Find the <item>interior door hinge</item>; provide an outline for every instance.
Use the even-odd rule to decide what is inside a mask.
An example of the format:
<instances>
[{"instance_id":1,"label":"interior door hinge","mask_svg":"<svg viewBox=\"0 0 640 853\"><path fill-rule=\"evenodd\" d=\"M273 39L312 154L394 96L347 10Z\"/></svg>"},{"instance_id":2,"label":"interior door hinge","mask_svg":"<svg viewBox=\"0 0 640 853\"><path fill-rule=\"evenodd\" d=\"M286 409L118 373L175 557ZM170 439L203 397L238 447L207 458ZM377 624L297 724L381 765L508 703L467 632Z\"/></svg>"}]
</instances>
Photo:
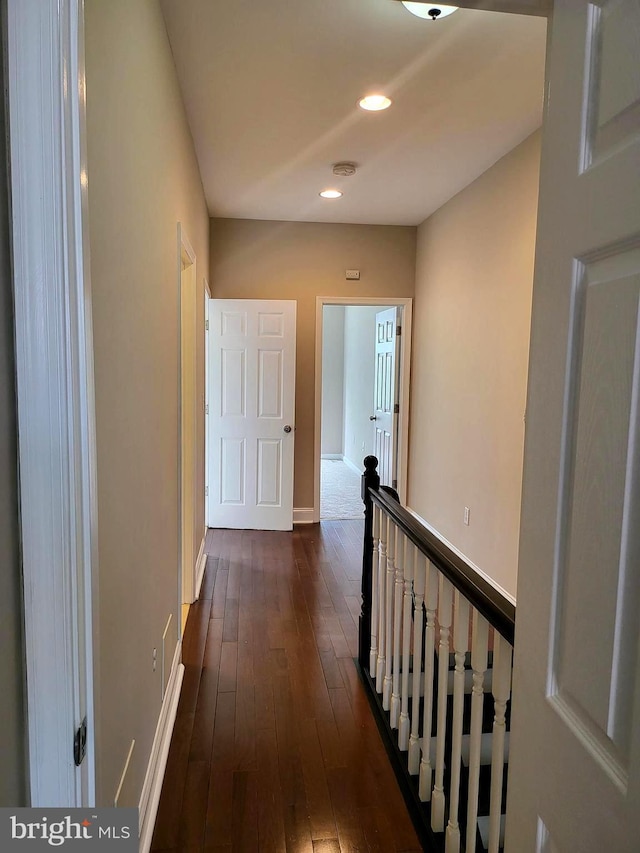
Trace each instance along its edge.
<instances>
[{"instance_id":1,"label":"interior door hinge","mask_svg":"<svg viewBox=\"0 0 640 853\"><path fill-rule=\"evenodd\" d=\"M208 496L209 492L208 486L205 486L205 496Z\"/></svg>"},{"instance_id":2,"label":"interior door hinge","mask_svg":"<svg viewBox=\"0 0 640 853\"><path fill-rule=\"evenodd\" d=\"M205 414L208 415L209 413L209 405L207 404L205 404Z\"/></svg>"},{"instance_id":3,"label":"interior door hinge","mask_svg":"<svg viewBox=\"0 0 640 853\"><path fill-rule=\"evenodd\" d=\"M393 489L397 489L398 483L397 479L393 479L392 482L392 487Z\"/></svg>"},{"instance_id":4,"label":"interior door hinge","mask_svg":"<svg viewBox=\"0 0 640 853\"><path fill-rule=\"evenodd\" d=\"M395 403L394 406L394 414L399 414L399 403Z\"/></svg>"},{"instance_id":5,"label":"interior door hinge","mask_svg":"<svg viewBox=\"0 0 640 853\"><path fill-rule=\"evenodd\" d=\"M209 329L209 321L207 318L205 321L205 330L208 331Z\"/></svg>"},{"instance_id":6,"label":"interior door hinge","mask_svg":"<svg viewBox=\"0 0 640 853\"><path fill-rule=\"evenodd\" d=\"M74 761L76 766L80 766L86 754L87 730L87 718L85 717L75 734L74 741Z\"/></svg>"},{"instance_id":7,"label":"interior door hinge","mask_svg":"<svg viewBox=\"0 0 640 853\"><path fill-rule=\"evenodd\" d=\"M396 328L396 336L401 336L402 327L399 324Z\"/></svg>"}]
</instances>

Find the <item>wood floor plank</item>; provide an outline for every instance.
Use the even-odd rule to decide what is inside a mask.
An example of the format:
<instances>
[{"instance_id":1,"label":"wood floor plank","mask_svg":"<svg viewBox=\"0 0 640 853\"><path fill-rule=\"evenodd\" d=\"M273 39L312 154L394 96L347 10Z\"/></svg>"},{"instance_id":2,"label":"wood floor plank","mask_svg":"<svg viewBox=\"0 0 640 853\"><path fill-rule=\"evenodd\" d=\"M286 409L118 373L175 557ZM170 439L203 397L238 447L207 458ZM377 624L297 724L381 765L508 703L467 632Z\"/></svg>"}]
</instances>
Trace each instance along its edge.
<instances>
[{"instance_id":1,"label":"wood floor plank","mask_svg":"<svg viewBox=\"0 0 640 853\"><path fill-rule=\"evenodd\" d=\"M190 761L188 765L181 811L178 836L180 849L201 848L204 843L209 784L210 778L210 769L208 761Z\"/></svg>"},{"instance_id":2,"label":"wood floor plank","mask_svg":"<svg viewBox=\"0 0 640 853\"><path fill-rule=\"evenodd\" d=\"M322 753L315 720L311 719L299 719L297 723L300 737L300 749L312 840L317 840L337 837L337 830L330 797Z\"/></svg>"},{"instance_id":3,"label":"wood floor plank","mask_svg":"<svg viewBox=\"0 0 640 853\"><path fill-rule=\"evenodd\" d=\"M265 853L279 853L286 848L285 838L284 809L278 769L278 747L275 729L263 729L258 730L257 737L258 771L258 782L260 794L258 801L258 824L259 850Z\"/></svg>"},{"instance_id":4,"label":"wood floor plank","mask_svg":"<svg viewBox=\"0 0 640 853\"><path fill-rule=\"evenodd\" d=\"M211 619L209 623L209 628L206 641L193 726L189 756L189 761L210 761L216 710L222 641L223 619Z\"/></svg>"},{"instance_id":5,"label":"wood floor plank","mask_svg":"<svg viewBox=\"0 0 640 853\"><path fill-rule=\"evenodd\" d=\"M224 618L225 614L226 597L228 582L228 569L221 567L222 560L218 561L218 569L213 590L211 610L210 614L211 618Z\"/></svg>"},{"instance_id":6,"label":"wood floor plank","mask_svg":"<svg viewBox=\"0 0 640 853\"><path fill-rule=\"evenodd\" d=\"M222 646L220 664L220 672L218 686L218 693L231 692L235 692L237 681L237 664L238 642L223 642Z\"/></svg>"}]
</instances>

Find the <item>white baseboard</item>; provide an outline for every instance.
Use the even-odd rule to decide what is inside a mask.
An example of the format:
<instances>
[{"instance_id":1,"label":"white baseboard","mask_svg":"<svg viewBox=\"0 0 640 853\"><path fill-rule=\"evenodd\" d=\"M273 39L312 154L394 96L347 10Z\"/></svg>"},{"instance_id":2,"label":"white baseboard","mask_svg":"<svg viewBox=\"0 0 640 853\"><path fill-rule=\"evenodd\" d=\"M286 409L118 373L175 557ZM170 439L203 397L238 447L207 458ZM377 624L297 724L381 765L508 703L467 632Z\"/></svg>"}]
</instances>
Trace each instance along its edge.
<instances>
[{"instance_id":1,"label":"white baseboard","mask_svg":"<svg viewBox=\"0 0 640 853\"><path fill-rule=\"evenodd\" d=\"M293 508L293 524L309 524L314 522L314 511L313 507L307 508Z\"/></svg>"},{"instance_id":2,"label":"white baseboard","mask_svg":"<svg viewBox=\"0 0 640 853\"><path fill-rule=\"evenodd\" d=\"M516 598L502 587L484 571L474 563L459 549L448 540L444 536L417 513L408 506L405 508L425 527L435 536L449 548L467 563L485 580L515 606L516 604Z\"/></svg>"},{"instance_id":3,"label":"white baseboard","mask_svg":"<svg viewBox=\"0 0 640 853\"><path fill-rule=\"evenodd\" d=\"M194 600L198 600L200 593L205 570L206 566L207 556L205 552L206 530L203 536L199 550L196 565L196 582L194 594Z\"/></svg>"},{"instance_id":4,"label":"white baseboard","mask_svg":"<svg viewBox=\"0 0 640 853\"><path fill-rule=\"evenodd\" d=\"M174 726L185 668L181 661L181 642L179 639L176 646L171 672L161 709L152 747L139 804L139 830L140 840L139 849L140 853L146 853L150 850L170 744Z\"/></svg>"},{"instance_id":5,"label":"white baseboard","mask_svg":"<svg viewBox=\"0 0 640 853\"><path fill-rule=\"evenodd\" d=\"M344 456L340 453L324 453L320 455L322 459L335 460L342 460Z\"/></svg>"},{"instance_id":6,"label":"white baseboard","mask_svg":"<svg viewBox=\"0 0 640 853\"><path fill-rule=\"evenodd\" d=\"M344 463L351 469L360 476L361 476L363 472L362 468L358 468L352 461L345 456L342 456Z\"/></svg>"}]
</instances>

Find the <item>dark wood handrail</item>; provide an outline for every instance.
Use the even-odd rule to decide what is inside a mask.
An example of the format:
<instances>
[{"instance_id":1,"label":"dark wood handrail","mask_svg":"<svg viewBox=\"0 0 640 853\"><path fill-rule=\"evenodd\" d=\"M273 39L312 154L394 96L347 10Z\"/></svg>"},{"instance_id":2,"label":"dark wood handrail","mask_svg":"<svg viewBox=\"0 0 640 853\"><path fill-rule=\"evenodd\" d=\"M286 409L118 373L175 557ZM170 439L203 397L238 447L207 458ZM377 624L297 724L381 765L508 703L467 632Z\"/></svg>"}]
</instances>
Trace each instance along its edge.
<instances>
[{"instance_id":1,"label":"dark wood handrail","mask_svg":"<svg viewBox=\"0 0 640 853\"><path fill-rule=\"evenodd\" d=\"M515 606L486 580L470 565L432 533L390 494L390 490L379 487L379 478L377 474L377 458L369 456L364 460L365 470L362 476L363 484L362 495L365 506L365 520L369 509L372 513L372 504L376 503L394 522L402 532L436 567L510 644L514 644L515 618ZM363 583L363 600L365 591Z\"/></svg>"}]
</instances>

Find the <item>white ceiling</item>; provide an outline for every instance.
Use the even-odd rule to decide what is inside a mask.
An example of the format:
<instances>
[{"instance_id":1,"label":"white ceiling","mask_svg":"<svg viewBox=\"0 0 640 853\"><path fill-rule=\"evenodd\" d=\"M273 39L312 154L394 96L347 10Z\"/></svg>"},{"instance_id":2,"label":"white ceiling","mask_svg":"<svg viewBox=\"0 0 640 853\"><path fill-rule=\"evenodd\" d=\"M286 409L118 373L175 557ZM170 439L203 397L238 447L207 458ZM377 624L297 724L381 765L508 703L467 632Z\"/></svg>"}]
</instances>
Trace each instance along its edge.
<instances>
[{"instance_id":1,"label":"white ceiling","mask_svg":"<svg viewBox=\"0 0 640 853\"><path fill-rule=\"evenodd\" d=\"M217 217L381 224L417 225L537 128L542 121L546 19L463 8L442 21L419 20L394 0L161 0L211 215ZM383 113L365 113L356 106L360 96L378 90L394 98L392 107ZM358 164L358 174L349 178L334 178L331 164L347 160ZM343 189L344 197L333 202L318 198L319 191L327 187Z\"/></svg>"}]
</instances>

